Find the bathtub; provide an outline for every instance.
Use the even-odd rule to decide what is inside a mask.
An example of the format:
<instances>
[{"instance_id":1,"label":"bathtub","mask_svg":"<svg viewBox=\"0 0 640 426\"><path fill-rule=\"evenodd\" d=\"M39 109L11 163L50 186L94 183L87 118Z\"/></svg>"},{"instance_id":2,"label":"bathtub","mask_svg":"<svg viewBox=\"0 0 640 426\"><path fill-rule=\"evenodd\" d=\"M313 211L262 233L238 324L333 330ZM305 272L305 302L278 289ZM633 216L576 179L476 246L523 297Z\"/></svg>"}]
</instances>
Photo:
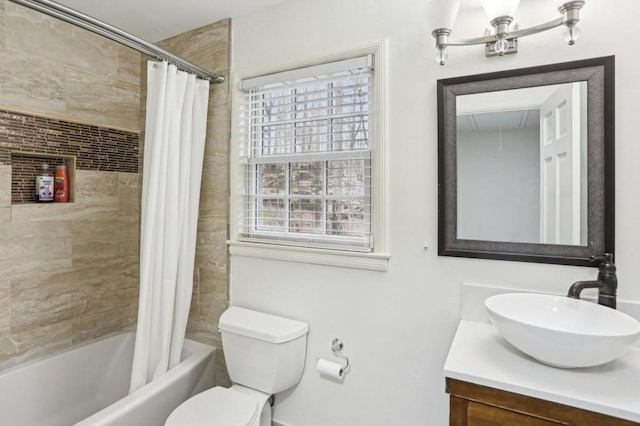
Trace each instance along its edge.
<instances>
[{"instance_id":1,"label":"bathtub","mask_svg":"<svg viewBox=\"0 0 640 426\"><path fill-rule=\"evenodd\" d=\"M164 375L130 395L128 391L135 335L131 332L117 335L84 345L59 354L12 369L0 375L0 424L15 426L128 426L161 426L174 408L190 397L214 385L215 348L185 339L182 362Z\"/></svg>"}]
</instances>

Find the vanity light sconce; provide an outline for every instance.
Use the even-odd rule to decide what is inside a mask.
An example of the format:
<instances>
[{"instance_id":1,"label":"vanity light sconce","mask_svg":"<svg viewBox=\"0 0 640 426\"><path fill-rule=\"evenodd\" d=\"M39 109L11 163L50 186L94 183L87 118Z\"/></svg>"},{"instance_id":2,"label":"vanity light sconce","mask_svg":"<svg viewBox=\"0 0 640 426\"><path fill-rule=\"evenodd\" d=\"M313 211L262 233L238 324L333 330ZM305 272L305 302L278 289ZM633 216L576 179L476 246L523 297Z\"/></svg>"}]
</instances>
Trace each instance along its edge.
<instances>
[{"instance_id":1,"label":"vanity light sconce","mask_svg":"<svg viewBox=\"0 0 640 426\"><path fill-rule=\"evenodd\" d=\"M459 0L441 0L432 2L437 10L432 17L436 23L432 34L435 39L437 51L435 59L440 65L444 65L448 56L447 51L447 46L464 46L486 44L486 56L501 56L505 54L517 52L517 38L543 32L563 25L567 27L564 32L564 39L569 45L573 45L579 36L580 32L576 25L579 21L579 12L585 4L585 0L557 0L559 4L558 11L562 16L551 21L527 28L510 30L518 4L520 0L483 0L483 6L490 20L490 24L494 29L494 34L468 39L450 39L454 22L460 6Z\"/></svg>"}]
</instances>

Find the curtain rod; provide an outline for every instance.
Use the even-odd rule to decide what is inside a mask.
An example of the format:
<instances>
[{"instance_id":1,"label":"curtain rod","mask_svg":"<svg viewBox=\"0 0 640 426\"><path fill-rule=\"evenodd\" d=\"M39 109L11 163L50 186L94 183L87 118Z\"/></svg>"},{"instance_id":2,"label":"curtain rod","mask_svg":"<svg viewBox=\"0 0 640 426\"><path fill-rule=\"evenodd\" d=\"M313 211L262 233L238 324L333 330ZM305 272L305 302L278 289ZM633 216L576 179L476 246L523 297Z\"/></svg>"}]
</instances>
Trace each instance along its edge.
<instances>
[{"instance_id":1,"label":"curtain rod","mask_svg":"<svg viewBox=\"0 0 640 426\"><path fill-rule=\"evenodd\" d=\"M155 58L159 60L165 60L175 65L180 69L196 74L199 77L209 80L213 83L221 83L225 81L225 76L212 73L203 68L193 64L150 43L124 31L75 10L49 0L9 0L13 2L72 24L90 31L138 51L144 54Z\"/></svg>"}]
</instances>

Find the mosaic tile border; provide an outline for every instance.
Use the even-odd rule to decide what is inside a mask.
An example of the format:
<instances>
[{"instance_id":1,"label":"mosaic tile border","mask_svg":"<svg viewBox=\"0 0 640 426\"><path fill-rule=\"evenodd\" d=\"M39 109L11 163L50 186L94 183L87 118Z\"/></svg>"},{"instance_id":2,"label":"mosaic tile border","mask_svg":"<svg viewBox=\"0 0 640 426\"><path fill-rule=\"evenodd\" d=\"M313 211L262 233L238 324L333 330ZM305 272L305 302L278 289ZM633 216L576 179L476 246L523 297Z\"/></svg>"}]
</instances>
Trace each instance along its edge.
<instances>
[{"instance_id":1,"label":"mosaic tile border","mask_svg":"<svg viewBox=\"0 0 640 426\"><path fill-rule=\"evenodd\" d=\"M56 165L65 163L63 158L75 157L75 168L83 170L138 173L139 151L139 137L138 133L91 125L78 123L52 118L0 110L0 165L12 165L11 203L23 203L34 202L34 191L35 177L44 161L49 163L53 172ZM24 155L29 152L38 154L38 156Z\"/></svg>"},{"instance_id":2,"label":"mosaic tile border","mask_svg":"<svg viewBox=\"0 0 640 426\"><path fill-rule=\"evenodd\" d=\"M78 123L52 118L0 110L0 164L11 165L11 151L34 152L55 156L75 156L77 169L85 170L127 172L138 173L139 135L134 132Z\"/></svg>"}]
</instances>

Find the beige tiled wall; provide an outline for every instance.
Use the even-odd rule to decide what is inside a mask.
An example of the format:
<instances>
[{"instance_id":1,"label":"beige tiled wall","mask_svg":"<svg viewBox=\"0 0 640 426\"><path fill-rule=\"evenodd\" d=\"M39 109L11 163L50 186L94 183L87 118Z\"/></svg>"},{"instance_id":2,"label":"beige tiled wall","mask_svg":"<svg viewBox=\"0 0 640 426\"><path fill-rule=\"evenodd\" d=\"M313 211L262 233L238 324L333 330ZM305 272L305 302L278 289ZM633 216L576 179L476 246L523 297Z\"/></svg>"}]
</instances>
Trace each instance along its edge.
<instances>
[{"instance_id":1,"label":"beige tiled wall","mask_svg":"<svg viewBox=\"0 0 640 426\"><path fill-rule=\"evenodd\" d=\"M227 81L222 84L211 84L208 123L200 203L193 299L187 333L187 337L221 348L220 336L217 332L218 319L227 307L228 293L228 252L226 244L228 232L228 203L229 173L228 162L231 114L231 104L228 79L230 64L230 20L223 20L173 37L160 43L163 48L188 60L212 72L227 76ZM218 385L229 385L229 380L227 374L222 351L218 351L216 359L218 363L216 380Z\"/></svg>"},{"instance_id":2,"label":"beige tiled wall","mask_svg":"<svg viewBox=\"0 0 640 426\"><path fill-rule=\"evenodd\" d=\"M139 130L139 86L140 82L139 53L92 33L5 0L0 0L0 98L0 106L9 110L36 113L82 122L135 131Z\"/></svg>"},{"instance_id":3,"label":"beige tiled wall","mask_svg":"<svg viewBox=\"0 0 640 426\"><path fill-rule=\"evenodd\" d=\"M0 370L35 357L51 353L84 341L134 326L137 306L139 210L138 199L130 194L139 192L138 180L129 173L100 172L77 170L76 202L63 204L23 204L0 208L8 211L8 216L0 224ZM9 178L5 177L11 166L0 166L0 200L6 197Z\"/></svg>"},{"instance_id":4,"label":"beige tiled wall","mask_svg":"<svg viewBox=\"0 0 640 426\"><path fill-rule=\"evenodd\" d=\"M0 165L0 370L36 357L69 347L80 342L134 326L137 308L139 204L140 183L138 173L105 172L78 170L76 174L76 197L74 203L11 205L11 167ZM4 0L0 2L0 108L138 132L140 128L140 55L105 39Z\"/></svg>"}]
</instances>

